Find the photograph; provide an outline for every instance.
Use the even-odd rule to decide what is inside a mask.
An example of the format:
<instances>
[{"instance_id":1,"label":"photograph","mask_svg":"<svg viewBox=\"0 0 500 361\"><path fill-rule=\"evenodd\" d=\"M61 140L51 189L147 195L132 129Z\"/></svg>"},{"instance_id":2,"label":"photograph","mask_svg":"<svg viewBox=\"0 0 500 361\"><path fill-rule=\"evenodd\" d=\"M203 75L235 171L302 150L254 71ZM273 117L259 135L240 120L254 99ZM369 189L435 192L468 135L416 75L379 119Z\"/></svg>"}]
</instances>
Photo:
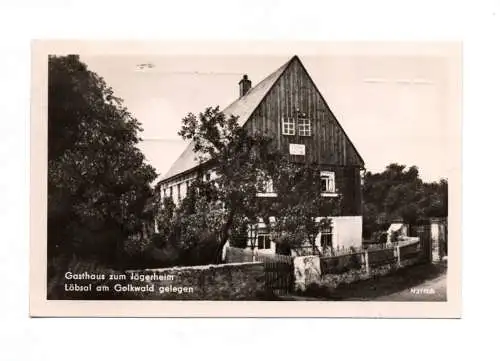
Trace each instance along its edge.
<instances>
[{"instance_id":1,"label":"photograph","mask_svg":"<svg viewBox=\"0 0 500 361\"><path fill-rule=\"evenodd\" d=\"M450 190L460 188L460 92L460 43L399 44L391 47L386 43L300 44L244 50L219 43L216 52L199 48L163 51L146 46L137 51L118 43L116 52L104 45L78 51L78 42L61 48L39 41L32 70L42 72L33 88L37 111L31 115L40 147L32 149L41 160L31 174L41 190L35 212L41 229L32 238L32 283L45 303L99 301L97 305L115 301L184 301L235 301L253 301L257 304L300 304L313 309L318 302L329 307L356 301L386 305L396 301L422 306L449 303L459 290L460 268L448 271L448 263L459 265L460 236L457 228L460 196Z\"/></svg>"}]
</instances>

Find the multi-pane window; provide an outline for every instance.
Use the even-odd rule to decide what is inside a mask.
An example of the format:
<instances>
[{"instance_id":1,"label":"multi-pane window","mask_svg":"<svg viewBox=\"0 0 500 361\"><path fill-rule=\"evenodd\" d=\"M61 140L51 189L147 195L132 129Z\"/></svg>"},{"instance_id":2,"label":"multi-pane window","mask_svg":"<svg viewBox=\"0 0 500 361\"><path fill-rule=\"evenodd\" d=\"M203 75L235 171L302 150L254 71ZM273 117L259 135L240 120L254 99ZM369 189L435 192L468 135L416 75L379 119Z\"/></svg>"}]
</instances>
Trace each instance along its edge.
<instances>
[{"instance_id":1,"label":"multi-pane window","mask_svg":"<svg viewBox=\"0 0 500 361\"><path fill-rule=\"evenodd\" d=\"M268 231L266 230L259 230L259 234L257 236L257 248L260 249L270 249L271 247L271 241L270 234L266 232Z\"/></svg>"},{"instance_id":2,"label":"multi-pane window","mask_svg":"<svg viewBox=\"0 0 500 361\"><path fill-rule=\"evenodd\" d=\"M332 232L331 227L321 229L320 244L324 252L327 248L331 248L332 246Z\"/></svg>"},{"instance_id":3,"label":"multi-pane window","mask_svg":"<svg viewBox=\"0 0 500 361\"><path fill-rule=\"evenodd\" d=\"M328 172L325 171L321 172L321 192L324 193L335 193L335 173L333 172Z\"/></svg>"},{"instance_id":4,"label":"multi-pane window","mask_svg":"<svg viewBox=\"0 0 500 361\"><path fill-rule=\"evenodd\" d=\"M311 136L311 121L309 118L299 117L297 121L298 133L299 136Z\"/></svg>"},{"instance_id":5,"label":"multi-pane window","mask_svg":"<svg viewBox=\"0 0 500 361\"><path fill-rule=\"evenodd\" d=\"M282 125L282 134L287 135L295 135L295 123L293 118L283 118Z\"/></svg>"}]
</instances>

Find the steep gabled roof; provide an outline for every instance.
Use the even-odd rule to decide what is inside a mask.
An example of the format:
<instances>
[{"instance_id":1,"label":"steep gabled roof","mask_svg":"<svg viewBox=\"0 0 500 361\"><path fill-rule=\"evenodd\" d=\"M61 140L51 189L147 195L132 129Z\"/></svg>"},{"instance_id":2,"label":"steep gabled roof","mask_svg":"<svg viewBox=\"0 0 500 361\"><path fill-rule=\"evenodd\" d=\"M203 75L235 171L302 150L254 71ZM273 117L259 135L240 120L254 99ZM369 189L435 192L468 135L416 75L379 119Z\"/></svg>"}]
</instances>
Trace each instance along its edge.
<instances>
[{"instance_id":1,"label":"steep gabled roof","mask_svg":"<svg viewBox=\"0 0 500 361\"><path fill-rule=\"evenodd\" d=\"M283 65L260 82L249 90L246 95L237 99L222 111L227 117L233 115L238 117L238 122L240 126L244 125L285 70L290 63L295 58L292 58ZM194 168L200 164L197 160L194 148L194 142L190 142L186 149L184 150L165 175L162 176L158 182L159 183Z\"/></svg>"}]
</instances>

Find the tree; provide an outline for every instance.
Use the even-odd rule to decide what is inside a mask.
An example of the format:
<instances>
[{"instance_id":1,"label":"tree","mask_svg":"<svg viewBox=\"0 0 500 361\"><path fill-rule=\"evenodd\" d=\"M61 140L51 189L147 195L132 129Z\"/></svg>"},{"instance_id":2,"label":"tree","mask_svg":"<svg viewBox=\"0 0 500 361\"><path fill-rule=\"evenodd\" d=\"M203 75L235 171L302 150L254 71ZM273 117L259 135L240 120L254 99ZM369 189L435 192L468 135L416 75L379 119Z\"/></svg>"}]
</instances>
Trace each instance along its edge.
<instances>
[{"instance_id":1,"label":"tree","mask_svg":"<svg viewBox=\"0 0 500 361\"><path fill-rule=\"evenodd\" d=\"M146 204L153 194L150 184L156 177L155 169L145 163L145 157L137 147L139 140L140 124L130 113L104 80L82 63L77 55L49 56L48 122L48 257L75 254L79 256L96 258L109 264L117 261L116 256L123 250L123 242L132 235L141 234L145 220L150 222L153 216L152 212L145 212Z\"/></svg>"},{"instance_id":2,"label":"tree","mask_svg":"<svg viewBox=\"0 0 500 361\"><path fill-rule=\"evenodd\" d=\"M327 218L317 219L319 215L332 216L338 215L340 207L340 200L335 198L325 198L321 196L320 170L317 164L299 164L291 162L284 156L279 166L273 170L273 182L278 196L274 202L265 203L261 210L268 227L272 231L271 235L278 245L288 248L299 248L305 246L310 246L317 255L320 251L316 246L315 239L320 230L331 225ZM271 215L276 219L273 223L269 222Z\"/></svg>"},{"instance_id":3,"label":"tree","mask_svg":"<svg viewBox=\"0 0 500 361\"><path fill-rule=\"evenodd\" d=\"M408 224L414 224L420 220L431 217L447 217L447 206L448 190L447 181L443 179L438 182L424 183L420 177L418 169L415 165L408 168L404 165L390 163L382 173L366 172L363 189L364 209L364 218L363 222L364 236L368 237L375 232L386 228L394 219L401 219Z\"/></svg>"},{"instance_id":4,"label":"tree","mask_svg":"<svg viewBox=\"0 0 500 361\"><path fill-rule=\"evenodd\" d=\"M256 223L261 219L268 224L276 240L291 247L297 247L309 241L314 248L313 240L322 224L314 221L318 211L325 202L332 202L321 197L320 176L318 167L313 164L294 164L276 148L273 139L261 133L249 133L246 128L238 125L237 116L226 117L218 108L208 108L197 116L191 113L184 118L182 127L179 133L184 139L192 141L200 164L198 180L190 186L191 190L180 208L177 228L179 232L177 239L199 240L201 235L206 239L214 240L217 245L215 255L220 255L222 247L232 234L234 239L238 239L237 234L242 234L246 240L247 226ZM274 186L278 197L263 199L257 196L264 191L270 181ZM209 169L217 176L206 182L202 174ZM271 215L275 218L275 222L270 223Z\"/></svg>"}]
</instances>

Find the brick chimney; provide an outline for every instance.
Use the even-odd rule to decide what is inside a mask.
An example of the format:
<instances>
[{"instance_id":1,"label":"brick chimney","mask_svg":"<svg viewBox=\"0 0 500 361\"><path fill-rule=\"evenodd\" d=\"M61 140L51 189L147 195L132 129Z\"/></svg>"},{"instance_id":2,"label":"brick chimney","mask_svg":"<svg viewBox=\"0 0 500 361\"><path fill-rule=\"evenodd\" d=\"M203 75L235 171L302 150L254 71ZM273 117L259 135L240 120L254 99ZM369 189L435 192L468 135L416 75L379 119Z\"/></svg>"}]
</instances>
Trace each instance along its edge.
<instances>
[{"instance_id":1,"label":"brick chimney","mask_svg":"<svg viewBox=\"0 0 500 361\"><path fill-rule=\"evenodd\" d=\"M239 83L240 97L243 97L250 89L252 85L251 81L248 79L248 75L246 74L244 74L242 79L241 79Z\"/></svg>"}]
</instances>

